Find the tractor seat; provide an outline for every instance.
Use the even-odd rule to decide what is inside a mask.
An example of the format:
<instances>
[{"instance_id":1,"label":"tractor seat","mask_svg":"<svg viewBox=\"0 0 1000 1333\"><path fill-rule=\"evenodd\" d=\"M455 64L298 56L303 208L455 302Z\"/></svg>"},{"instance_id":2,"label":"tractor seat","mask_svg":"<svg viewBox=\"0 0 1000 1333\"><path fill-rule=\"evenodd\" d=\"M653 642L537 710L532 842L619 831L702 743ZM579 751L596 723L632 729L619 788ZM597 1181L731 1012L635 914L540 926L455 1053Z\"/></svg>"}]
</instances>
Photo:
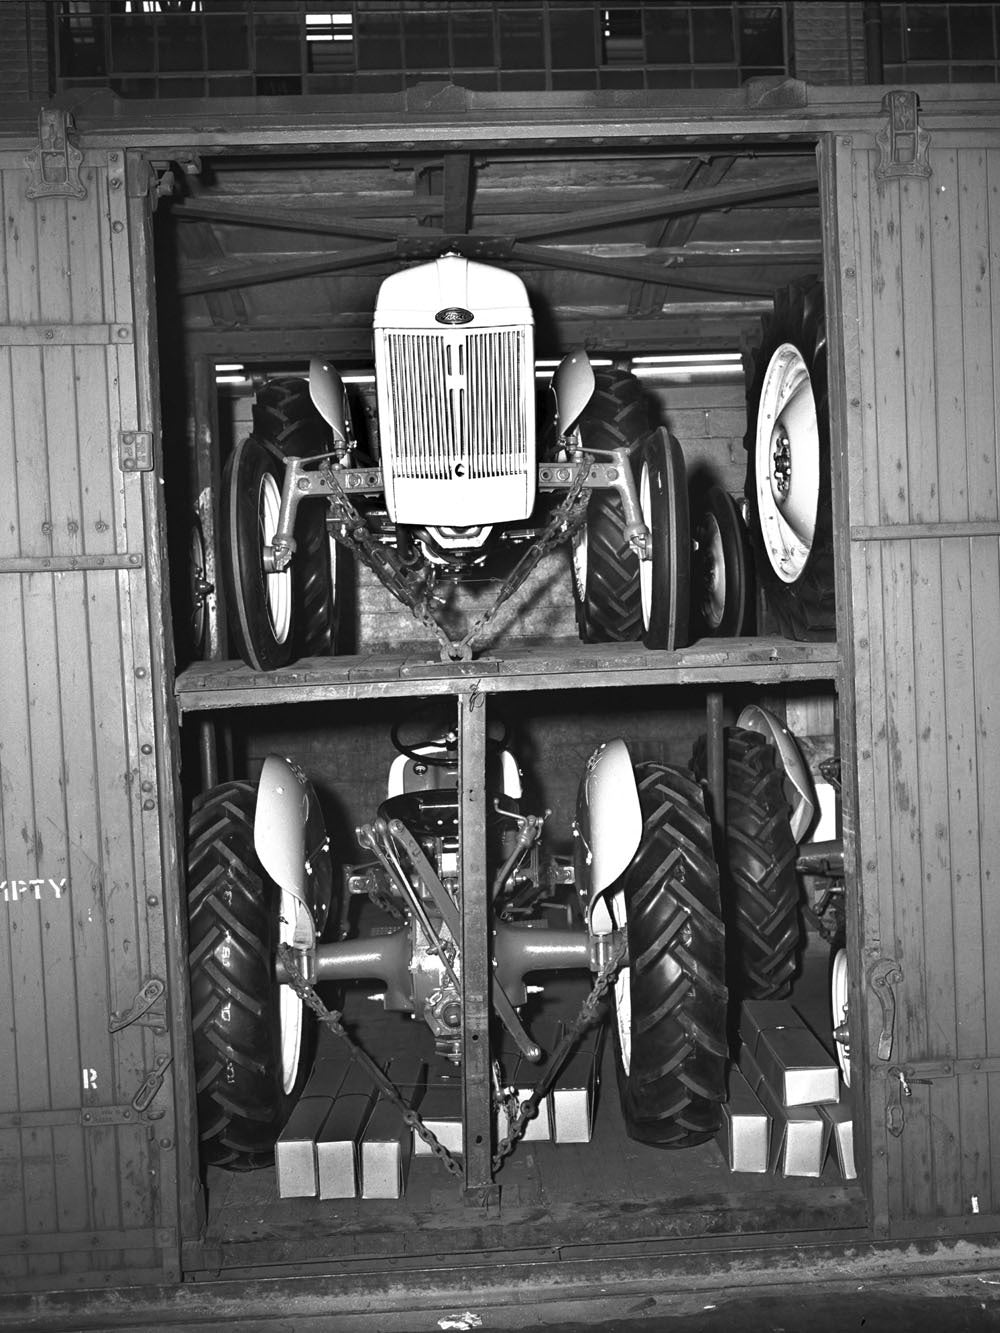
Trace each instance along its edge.
<instances>
[{"instance_id":1,"label":"tractor seat","mask_svg":"<svg viewBox=\"0 0 1000 1333\"><path fill-rule=\"evenodd\" d=\"M456 838L458 833L458 797L457 788L441 788L397 794L381 803L378 814L387 821L400 820L416 838L427 837Z\"/></svg>"}]
</instances>

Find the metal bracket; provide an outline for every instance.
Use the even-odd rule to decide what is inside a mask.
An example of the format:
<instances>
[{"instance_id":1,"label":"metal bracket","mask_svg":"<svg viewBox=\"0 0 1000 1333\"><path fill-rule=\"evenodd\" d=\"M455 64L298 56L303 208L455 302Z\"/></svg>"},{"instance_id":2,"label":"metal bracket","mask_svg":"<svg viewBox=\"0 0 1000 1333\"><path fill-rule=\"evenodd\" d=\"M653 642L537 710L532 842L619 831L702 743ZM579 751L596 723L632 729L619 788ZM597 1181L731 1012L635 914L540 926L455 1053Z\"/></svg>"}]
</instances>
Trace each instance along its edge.
<instances>
[{"instance_id":1,"label":"metal bracket","mask_svg":"<svg viewBox=\"0 0 1000 1333\"><path fill-rule=\"evenodd\" d=\"M877 1059L884 1061L890 1060L893 1045L896 1008L895 998L892 988L903 980L903 974L900 965L894 960L879 960L869 969L868 980L879 1002L882 1013L882 1025L877 1044Z\"/></svg>"},{"instance_id":2,"label":"metal bracket","mask_svg":"<svg viewBox=\"0 0 1000 1333\"><path fill-rule=\"evenodd\" d=\"M70 133L74 126L72 115L62 108L43 108L39 114L39 146L26 156L24 160L30 176L25 195L30 199L58 196L84 199L88 192L79 177L84 154L70 141Z\"/></svg>"},{"instance_id":3,"label":"metal bracket","mask_svg":"<svg viewBox=\"0 0 1000 1333\"><path fill-rule=\"evenodd\" d=\"M143 1082L133 1097L131 1103L132 1107L141 1113L147 1113L147 1119L158 1119L163 1115L163 1111L155 1112L148 1112L149 1107L163 1083L165 1073L173 1059L172 1054L165 1054L157 1057L152 1070L148 1072Z\"/></svg>"},{"instance_id":4,"label":"metal bracket","mask_svg":"<svg viewBox=\"0 0 1000 1333\"><path fill-rule=\"evenodd\" d=\"M881 181L901 177L927 178L932 174L928 158L930 135L918 125L919 100L916 93L910 90L896 89L884 95L881 108L888 118L888 123L874 136L880 151L880 158L875 170L876 180Z\"/></svg>"},{"instance_id":5,"label":"metal bracket","mask_svg":"<svg viewBox=\"0 0 1000 1333\"><path fill-rule=\"evenodd\" d=\"M153 437L151 432L141 431L121 431L119 435L119 465L122 470L128 472L150 471L153 467Z\"/></svg>"},{"instance_id":6,"label":"metal bracket","mask_svg":"<svg viewBox=\"0 0 1000 1333\"><path fill-rule=\"evenodd\" d=\"M109 1016L108 1029L112 1034L122 1030L146 1014L165 992L165 982L154 976L138 992L129 1008L122 1013L114 1012Z\"/></svg>"}]
</instances>

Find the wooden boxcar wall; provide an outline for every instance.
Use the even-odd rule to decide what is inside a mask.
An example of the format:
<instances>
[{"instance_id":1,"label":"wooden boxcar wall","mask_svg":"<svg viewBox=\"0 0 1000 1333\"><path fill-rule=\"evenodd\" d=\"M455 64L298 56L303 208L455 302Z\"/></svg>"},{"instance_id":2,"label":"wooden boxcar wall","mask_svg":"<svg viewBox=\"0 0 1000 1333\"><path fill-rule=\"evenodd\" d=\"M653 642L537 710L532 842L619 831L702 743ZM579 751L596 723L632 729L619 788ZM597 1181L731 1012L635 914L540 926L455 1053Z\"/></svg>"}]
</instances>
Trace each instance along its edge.
<instances>
[{"instance_id":1,"label":"wooden boxcar wall","mask_svg":"<svg viewBox=\"0 0 1000 1333\"><path fill-rule=\"evenodd\" d=\"M37 193L37 157L6 150L0 156L0 206L4 222L0 312L0 618L3 629L3 720L0 726L0 871L3 919L0 950L0 1276L20 1288L106 1281L109 1274L176 1273L178 1203L169 1006L184 989L179 969L171 981L165 947L156 660L150 644L150 606L155 607L156 547L147 549L148 510L157 495L153 474L121 467L122 432L153 431L144 198L128 199L125 152L86 153L75 192ZM119 1028L150 982L164 987L145 1014ZM58 176L58 154L45 167Z\"/></svg>"},{"instance_id":2,"label":"wooden boxcar wall","mask_svg":"<svg viewBox=\"0 0 1000 1333\"><path fill-rule=\"evenodd\" d=\"M993 953L1000 942L1000 826L994 801L1000 782L1000 521L997 478L998 395L1000 391L1000 132L981 123L958 130L931 129L926 175L880 176L881 149L870 134L837 138L838 258L842 276L840 338L848 391L846 420L851 622L856 711L857 855L862 912L867 1032L852 1023L852 1045L872 1070L870 1130L873 1212L877 1232L897 1236L997 1229L1000 1218L1000 976ZM891 1050L877 1048L882 1030L892 1031Z\"/></svg>"}]
</instances>

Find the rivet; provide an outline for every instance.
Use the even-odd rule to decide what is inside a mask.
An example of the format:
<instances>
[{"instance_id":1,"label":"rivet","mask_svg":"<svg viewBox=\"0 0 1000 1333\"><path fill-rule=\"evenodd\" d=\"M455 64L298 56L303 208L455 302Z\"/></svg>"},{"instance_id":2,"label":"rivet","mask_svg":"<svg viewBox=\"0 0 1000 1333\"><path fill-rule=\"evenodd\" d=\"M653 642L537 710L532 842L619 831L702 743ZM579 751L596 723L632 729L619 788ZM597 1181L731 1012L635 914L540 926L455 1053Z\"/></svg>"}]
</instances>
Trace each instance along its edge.
<instances>
[{"instance_id":1,"label":"rivet","mask_svg":"<svg viewBox=\"0 0 1000 1333\"><path fill-rule=\"evenodd\" d=\"M135 676L140 679L145 678L146 674L146 669L140 666L135 669Z\"/></svg>"},{"instance_id":2,"label":"rivet","mask_svg":"<svg viewBox=\"0 0 1000 1333\"><path fill-rule=\"evenodd\" d=\"M151 907L155 907L159 905L159 898L155 895L149 895L147 898L147 905Z\"/></svg>"},{"instance_id":3,"label":"rivet","mask_svg":"<svg viewBox=\"0 0 1000 1333\"><path fill-rule=\"evenodd\" d=\"M153 753L153 748L151 744L147 742L142 744L140 748L142 754L149 755Z\"/></svg>"},{"instance_id":4,"label":"rivet","mask_svg":"<svg viewBox=\"0 0 1000 1333\"><path fill-rule=\"evenodd\" d=\"M154 809L156 804L154 800L148 799L143 802L143 809L150 811Z\"/></svg>"}]
</instances>

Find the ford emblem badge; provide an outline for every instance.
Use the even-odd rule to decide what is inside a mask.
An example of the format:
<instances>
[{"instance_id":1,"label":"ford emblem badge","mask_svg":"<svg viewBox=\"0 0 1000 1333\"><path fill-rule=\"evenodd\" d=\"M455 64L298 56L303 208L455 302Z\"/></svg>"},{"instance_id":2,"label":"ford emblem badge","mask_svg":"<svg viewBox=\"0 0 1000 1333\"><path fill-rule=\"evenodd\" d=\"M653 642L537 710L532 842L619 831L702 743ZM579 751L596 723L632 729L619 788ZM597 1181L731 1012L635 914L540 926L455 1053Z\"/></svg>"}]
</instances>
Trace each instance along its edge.
<instances>
[{"instance_id":1,"label":"ford emblem badge","mask_svg":"<svg viewBox=\"0 0 1000 1333\"><path fill-rule=\"evenodd\" d=\"M474 317L473 313L466 309L458 307L448 307L436 313L435 320L442 324L451 326L468 324L473 321Z\"/></svg>"}]
</instances>

